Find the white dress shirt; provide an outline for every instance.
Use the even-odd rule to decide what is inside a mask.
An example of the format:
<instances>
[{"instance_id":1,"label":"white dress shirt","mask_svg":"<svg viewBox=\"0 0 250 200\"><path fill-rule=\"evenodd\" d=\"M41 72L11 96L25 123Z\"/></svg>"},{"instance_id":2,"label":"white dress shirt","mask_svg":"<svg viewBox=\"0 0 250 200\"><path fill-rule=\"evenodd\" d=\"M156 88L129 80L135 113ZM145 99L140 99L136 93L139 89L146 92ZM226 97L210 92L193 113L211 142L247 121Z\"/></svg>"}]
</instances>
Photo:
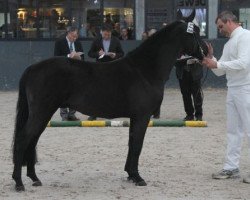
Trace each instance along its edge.
<instances>
[{"instance_id":1,"label":"white dress shirt","mask_svg":"<svg viewBox=\"0 0 250 200\"><path fill-rule=\"evenodd\" d=\"M226 74L227 82L227 86L230 87L239 86L250 85L250 31L242 28L243 27L237 27L231 34L228 42L225 44L221 58L217 62L217 68L212 70L217 76L221 76L225 74ZM212 59L216 60L216 58Z\"/></svg>"},{"instance_id":2,"label":"white dress shirt","mask_svg":"<svg viewBox=\"0 0 250 200\"><path fill-rule=\"evenodd\" d=\"M70 43L71 43L67 37L66 35L66 41L67 39L69 50L70 48ZM73 41L72 43L73 51L75 51L75 45Z\"/></svg>"},{"instance_id":3,"label":"white dress shirt","mask_svg":"<svg viewBox=\"0 0 250 200\"><path fill-rule=\"evenodd\" d=\"M103 38L102 44L103 42L104 52L107 54L109 51L111 41L111 39L105 40Z\"/></svg>"}]
</instances>

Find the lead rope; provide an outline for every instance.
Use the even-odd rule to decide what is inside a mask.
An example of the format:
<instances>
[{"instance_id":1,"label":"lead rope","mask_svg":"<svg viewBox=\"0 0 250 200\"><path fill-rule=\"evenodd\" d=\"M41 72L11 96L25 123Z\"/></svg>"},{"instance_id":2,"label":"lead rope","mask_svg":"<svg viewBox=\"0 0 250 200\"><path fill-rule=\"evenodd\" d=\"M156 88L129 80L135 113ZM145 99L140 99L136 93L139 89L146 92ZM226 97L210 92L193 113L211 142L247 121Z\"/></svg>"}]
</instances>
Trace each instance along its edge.
<instances>
[{"instance_id":1,"label":"lead rope","mask_svg":"<svg viewBox=\"0 0 250 200\"><path fill-rule=\"evenodd\" d=\"M203 79L200 84L200 86L195 95L193 98L195 98L192 100L196 101L198 97L199 92L201 95L201 104L203 105L204 98L204 94L202 88L202 87L204 84L207 78L208 74L208 69L207 67L205 75ZM205 57L205 55L200 43L196 37L195 38L195 33L193 33L194 40L197 42L199 50L203 58ZM200 61L199 63L201 64Z\"/></svg>"}]
</instances>

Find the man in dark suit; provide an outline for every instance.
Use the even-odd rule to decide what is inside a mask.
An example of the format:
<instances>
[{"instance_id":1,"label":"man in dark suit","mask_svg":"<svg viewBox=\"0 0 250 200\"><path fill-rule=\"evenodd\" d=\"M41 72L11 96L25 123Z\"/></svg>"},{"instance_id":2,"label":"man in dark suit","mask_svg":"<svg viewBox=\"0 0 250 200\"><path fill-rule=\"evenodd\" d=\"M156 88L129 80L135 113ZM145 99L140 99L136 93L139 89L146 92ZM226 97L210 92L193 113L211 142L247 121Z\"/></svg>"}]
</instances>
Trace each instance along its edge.
<instances>
[{"instance_id":1,"label":"man in dark suit","mask_svg":"<svg viewBox=\"0 0 250 200\"><path fill-rule=\"evenodd\" d=\"M89 57L95 58L97 62L107 62L115 60L120 58L124 56L124 53L122 49L121 44L118 38L112 36L112 28L110 25L106 24L102 26L101 33L101 37L96 38L93 42L91 47L88 53ZM87 119L90 120L94 120L97 118L93 116L91 116Z\"/></svg>"},{"instance_id":2,"label":"man in dark suit","mask_svg":"<svg viewBox=\"0 0 250 200\"><path fill-rule=\"evenodd\" d=\"M202 121L203 111L202 107L203 101L201 86L201 80L203 76L203 68L201 64L197 62L196 61L195 59L189 56L182 56L180 60L179 58L175 65L177 78L179 79L179 83L183 99L185 112L186 112L186 116L183 120L187 121L196 119L198 121Z\"/></svg>"},{"instance_id":3,"label":"man in dark suit","mask_svg":"<svg viewBox=\"0 0 250 200\"><path fill-rule=\"evenodd\" d=\"M75 59L84 60L84 58L83 49L81 44L80 41L76 40L78 39L78 29L74 27L69 27L68 26L66 35L65 35L60 38L55 42L54 55L55 56L63 56ZM71 121L75 121L80 120L76 118L75 113L76 111L71 109L65 108L60 108L60 114L62 118L63 121L67 121L67 120Z\"/></svg>"},{"instance_id":4,"label":"man in dark suit","mask_svg":"<svg viewBox=\"0 0 250 200\"><path fill-rule=\"evenodd\" d=\"M97 62L105 62L112 61L119 58L123 57L124 53L122 49L121 44L118 38L112 36L112 27L111 27L108 25L104 25L102 28L101 33L101 37L96 38L93 42L91 47L88 53L89 57L95 58Z\"/></svg>"}]
</instances>

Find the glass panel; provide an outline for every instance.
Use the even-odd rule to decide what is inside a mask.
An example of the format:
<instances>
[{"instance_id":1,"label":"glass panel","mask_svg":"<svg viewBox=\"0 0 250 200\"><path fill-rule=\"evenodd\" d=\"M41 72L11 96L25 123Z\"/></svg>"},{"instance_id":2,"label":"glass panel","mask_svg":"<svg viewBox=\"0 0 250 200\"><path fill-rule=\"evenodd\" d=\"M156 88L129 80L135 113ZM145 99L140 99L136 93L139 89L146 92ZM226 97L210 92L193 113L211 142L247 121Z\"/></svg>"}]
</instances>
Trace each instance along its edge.
<instances>
[{"instance_id":1,"label":"glass panel","mask_svg":"<svg viewBox=\"0 0 250 200\"><path fill-rule=\"evenodd\" d=\"M2 9L4 8L4 4L0 1L0 26L1 34L0 34L2 38L36 38L37 36L37 30L35 27L36 21L37 21L36 2L35 0L20 0L18 1L10 0L6 2L8 3L6 16L7 18L7 28L4 23L5 16ZM7 33L5 30L7 29Z\"/></svg>"},{"instance_id":2,"label":"glass panel","mask_svg":"<svg viewBox=\"0 0 250 200\"><path fill-rule=\"evenodd\" d=\"M230 11L237 10L240 8L249 8L250 6L250 1L248 0L220 0L220 7L219 11L228 10L232 10Z\"/></svg>"},{"instance_id":3,"label":"glass panel","mask_svg":"<svg viewBox=\"0 0 250 200\"><path fill-rule=\"evenodd\" d=\"M100 29L102 22L101 18L102 19L100 7L100 0L76 0L72 1L72 25L73 25L79 28L79 36L80 38L84 38L88 37L89 38L93 38L97 36L100 31Z\"/></svg>"},{"instance_id":4,"label":"glass panel","mask_svg":"<svg viewBox=\"0 0 250 200\"><path fill-rule=\"evenodd\" d=\"M162 0L155 0L153 1L149 0L145 0L146 5L145 14L145 20L146 24L145 29L146 31L150 31L152 29L158 30L165 26L165 25L170 23L176 20L176 17L174 16L174 12L173 12L177 3L176 1Z\"/></svg>"},{"instance_id":5,"label":"glass panel","mask_svg":"<svg viewBox=\"0 0 250 200\"><path fill-rule=\"evenodd\" d=\"M243 28L250 30L250 8L241 8L239 14L240 12L239 16L239 20Z\"/></svg>"},{"instance_id":6,"label":"glass panel","mask_svg":"<svg viewBox=\"0 0 250 200\"><path fill-rule=\"evenodd\" d=\"M66 28L69 25L73 25L79 28L80 32L80 37L95 37L99 32L100 27L103 22L102 17L100 6L100 0L75 0L71 1L67 0L18 0L20 1L9 0L9 9L7 15L8 15L9 33L10 37L23 38L55 38L59 37L63 34L65 34ZM5 37L5 33L2 33L5 28L4 21L4 12L3 10L4 6L0 6L0 37Z\"/></svg>"},{"instance_id":7,"label":"glass panel","mask_svg":"<svg viewBox=\"0 0 250 200\"><path fill-rule=\"evenodd\" d=\"M130 0L104 0L104 14L103 12L104 18L104 23L110 24L112 27L116 29L116 36L118 36L119 37L121 29L126 28L128 31L128 35L129 39L135 38L134 37L134 1Z\"/></svg>"},{"instance_id":8,"label":"glass panel","mask_svg":"<svg viewBox=\"0 0 250 200\"><path fill-rule=\"evenodd\" d=\"M194 21L194 22L200 29L200 35L202 36L206 36L206 32L207 26L206 22L207 14L207 9L203 8L197 8L196 11L196 15ZM193 10L194 9L180 9L184 17L189 16Z\"/></svg>"},{"instance_id":9,"label":"glass panel","mask_svg":"<svg viewBox=\"0 0 250 200\"><path fill-rule=\"evenodd\" d=\"M171 22L170 15L171 6L169 2L166 1L168 0L156 0L154 1L146 0L146 30L148 31L152 29L154 29L158 30L162 28L163 24L163 23L170 22Z\"/></svg>"},{"instance_id":10,"label":"glass panel","mask_svg":"<svg viewBox=\"0 0 250 200\"><path fill-rule=\"evenodd\" d=\"M7 12L7 16L8 32L7 37L10 38L17 38L22 36L22 24L19 24L19 22L17 16L17 11L18 5L16 1L9 1Z\"/></svg>"},{"instance_id":11,"label":"glass panel","mask_svg":"<svg viewBox=\"0 0 250 200\"><path fill-rule=\"evenodd\" d=\"M233 0L221 0L220 3L220 7L219 12L226 10L229 10L233 12L238 18L240 23L243 27L243 28L250 29L250 1L248 0L239 0L241 1Z\"/></svg>"},{"instance_id":12,"label":"glass panel","mask_svg":"<svg viewBox=\"0 0 250 200\"><path fill-rule=\"evenodd\" d=\"M165 8L148 8L147 11L147 20L146 18L147 24L147 30L153 29L157 29L157 30L161 28L164 22L165 24L166 20L167 14L167 9Z\"/></svg>"},{"instance_id":13,"label":"glass panel","mask_svg":"<svg viewBox=\"0 0 250 200\"><path fill-rule=\"evenodd\" d=\"M36 1L34 0L22 0L18 1L18 4L14 4L9 3L9 7L11 16L12 25L15 25L10 29L15 29L16 34L14 34L15 37L20 38L36 38L37 36L37 27L36 29L37 20ZM16 10L16 5L18 5L17 8Z\"/></svg>"},{"instance_id":14,"label":"glass panel","mask_svg":"<svg viewBox=\"0 0 250 200\"><path fill-rule=\"evenodd\" d=\"M39 1L39 24L38 24L40 35L38 35L42 38L57 38L64 34L65 34L66 28L70 23L69 14L67 3L69 1L65 0L43 0Z\"/></svg>"},{"instance_id":15,"label":"glass panel","mask_svg":"<svg viewBox=\"0 0 250 200\"><path fill-rule=\"evenodd\" d=\"M5 36L5 28L6 30L5 21L5 13L4 8L5 6L3 1L0 1L0 38L6 37Z\"/></svg>"}]
</instances>

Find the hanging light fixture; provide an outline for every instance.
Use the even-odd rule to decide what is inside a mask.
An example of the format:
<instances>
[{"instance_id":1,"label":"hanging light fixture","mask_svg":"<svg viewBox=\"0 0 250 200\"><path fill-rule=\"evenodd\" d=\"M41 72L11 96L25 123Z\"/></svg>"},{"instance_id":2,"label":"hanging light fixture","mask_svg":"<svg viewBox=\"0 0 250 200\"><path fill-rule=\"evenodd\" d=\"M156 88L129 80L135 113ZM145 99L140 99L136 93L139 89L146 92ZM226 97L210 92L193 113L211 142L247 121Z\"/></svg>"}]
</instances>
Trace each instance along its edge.
<instances>
[{"instance_id":1,"label":"hanging light fixture","mask_svg":"<svg viewBox=\"0 0 250 200\"><path fill-rule=\"evenodd\" d=\"M95 4L99 3L98 2L98 0L93 0L94 5ZM92 0L88 0L88 2L92 1Z\"/></svg>"}]
</instances>

